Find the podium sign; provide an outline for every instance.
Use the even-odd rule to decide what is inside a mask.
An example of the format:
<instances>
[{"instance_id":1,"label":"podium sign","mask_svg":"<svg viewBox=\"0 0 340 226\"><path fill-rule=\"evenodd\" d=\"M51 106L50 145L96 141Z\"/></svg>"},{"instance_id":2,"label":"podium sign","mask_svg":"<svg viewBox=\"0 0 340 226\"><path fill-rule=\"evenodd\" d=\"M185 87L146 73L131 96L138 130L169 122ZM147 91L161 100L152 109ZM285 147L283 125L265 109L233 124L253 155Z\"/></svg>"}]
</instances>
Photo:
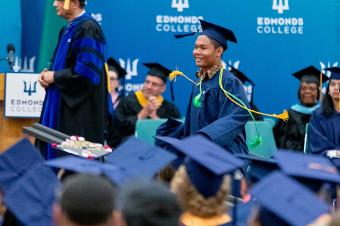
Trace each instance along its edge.
<instances>
[{"instance_id":1,"label":"podium sign","mask_svg":"<svg viewBox=\"0 0 340 226\"><path fill-rule=\"evenodd\" d=\"M27 73L7 73L5 76L5 110L4 112L6 117L36 118L40 117L40 115L42 108L45 95L45 89L40 86L38 82L38 78L39 74Z\"/></svg>"}]
</instances>

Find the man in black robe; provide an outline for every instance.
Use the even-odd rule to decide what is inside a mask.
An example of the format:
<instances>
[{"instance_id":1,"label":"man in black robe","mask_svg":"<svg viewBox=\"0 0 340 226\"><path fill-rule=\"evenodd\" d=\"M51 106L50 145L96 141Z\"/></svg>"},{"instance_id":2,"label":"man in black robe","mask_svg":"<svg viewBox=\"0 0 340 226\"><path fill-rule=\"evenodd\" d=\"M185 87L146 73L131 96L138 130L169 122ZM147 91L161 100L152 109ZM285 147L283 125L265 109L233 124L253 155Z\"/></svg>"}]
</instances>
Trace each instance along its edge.
<instances>
[{"instance_id":1,"label":"man in black robe","mask_svg":"<svg viewBox=\"0 0 340 226\"><path fill-rule=\"evenodd\" d=\"M110 129L109 133L108 144L113 147L116 147L126 137L134 134L136 121L139 119L144 119L175 118L180 118L180 113L177 107L172 103L164 99L162 96L166 89L166 83L170 70L157 63L145 63L144 65L150 69L144 81L143 89L127 96L121 100L116 109L116 115L113 124L113 128Z\"/></svg>"},{"instance_id":2,"label":"man in black robe","mask_svg":"<svg viewBox=\"0 0 340 226\"><path fill-rule=\"evenodd\" d=\"M51 128L58 130L69 135L79 135L92 142L100 143L104 143L104 137L105 119L107 116L107 102L106 79L104 66L105 60L104 52L106 47L106 41L102 30L96 21L84 10L85 4L85 0L71 0L68 5L66 1L54 1L54 6L56 7L57 15L62 17L68 21L68 24L60 30L58 43L54 53L51 68L43 70L39 77L39 82L46 90L46 94L40 119L40 123ZM36 143L42 151L45 158L50 159L56 157L59 153L51 148L50 145Z\"/></svg>"},{"instance_id":3,"label":"man in black robe","mask_svg":"<svg viewBox=\"0 0 340 226\"><path fill-rule=\"evenodd\" d=\"M306 125L309 121L314 110L319 107L318 101L320 96L320 71L313 66L310 66L292 74L301 81L300 86L298 90L298 98L300 103L292 106L288 109L289 115L289 122L279 121L275 124L273 130L277 148L282 149L286 149L298 151L303 151L304 147L305 131ZM327 77L322 73L322 82L327 81Z\"/></svg>"}]
</instances>

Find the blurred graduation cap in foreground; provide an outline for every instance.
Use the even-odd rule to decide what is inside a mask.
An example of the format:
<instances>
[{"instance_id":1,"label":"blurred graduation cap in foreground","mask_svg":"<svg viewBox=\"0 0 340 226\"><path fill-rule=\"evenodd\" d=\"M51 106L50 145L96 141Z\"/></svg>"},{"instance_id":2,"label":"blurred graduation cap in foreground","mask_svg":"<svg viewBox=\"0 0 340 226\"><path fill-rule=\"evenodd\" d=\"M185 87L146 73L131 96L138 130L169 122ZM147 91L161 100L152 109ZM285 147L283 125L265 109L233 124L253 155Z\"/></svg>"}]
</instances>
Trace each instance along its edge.
<instances>
[{"instance_id":1,"label":"blurred graduation cap in foreground","mask_svg":"<svg viewBox=\"0 0 340 226\"><path fill-rule=\"evenodd\" d=\"M55 200L55 191L60 185L59 181L54 173L50 168L46 167L41 163L38 163L30 168L28 172L15 182L11 188L5 193L5 197L4 199L5 205L16 218L24 225L53 225L52 216L52 207Z\"/></svg>"},{"instance_id":2,"label":"blurred graduation cap in foreground","mask_svg":"<svg viewBox=\"0 0 340 226\"><path fill-rule=\"evenodd\" d=\"M259 181L263 178L267 176L269 174L275 171L280 169L275 159L269 158L265 158L252 154L237 154L234 156L245 160L248 162L247 174L247 178L251 183L255 183Z\"/></svg>"},{"instance_id":3,"label":"blurred graduation cap in foreground","mask_svg":"<svg viewBox=\"0 0 340 226\"><path fill-rule=\"evenodd\" d=\"M314 191L318 191L324 183L339 184L340 182L340 176L337 169L330 160L322 156L310 155L306 155L302 153L298 153L290 151L279 150L275 155L275 159L282 170L284 174L291 176L295 178L302 183Z\"/></svg>"},{"instance_id":4,"label":"blurred graduation cap in foreground","mask_svg":"<svg viewBox=\"0 0 340 226\"><path fill-rule=\"evenodd\" d=\"M105 161L112 164L124 169L131 175L135 177L140 177L151 178L155 175L172 161L176 159L176 155L173 154L163 149L146 143L132 136L131 136L122 144L115 149L115 151L108 155Z\"/></svg>"},{"instance_id":5,"label":"blurred graduation cap in foreground","mask_svg":"<svg viewBox=\"0 0 340 226\"><path fill-rule=\"evenodd\" d=\"M5 192L19 179L28 171L35 165L43 162L44 161L38 150L32 145L28 139L23 139L18 142L2 153L0 155L0 188Z\"/></svg>"},{"instance_id":6,"label":"blurred graduation cap in foreground","mask_svg":"<svg viewBox=\"0 0 340 226\"><path fill-rule=\"evenodd\" d=\"M262 225L285 225L304 226L311 223L322 215L329 211L329 207L319 199L316 195L294 180L279 172L274 172L255 185L251 191L251 193L255 198L256 203L260 205L259 215L258 219Z\"/></svg>"},{"instance_id":7,"label":"blurred graduation cap in foreground","mask_svg":"<svg viewBox=\"0 0 340 226\"><path fill-rule=\"evenodd\" d=\"M225 174L232 173L236 170L244 165L243 161L235 157L224 149L200 135L195 135L190 137L180 140L169 137L159 137L157 138L172 145L180 152L184 154L188 157L184 162L189 177L192 183L201 194L206 198L214 196L218 190L219 190Z\"/></svg>"}]
</instances>

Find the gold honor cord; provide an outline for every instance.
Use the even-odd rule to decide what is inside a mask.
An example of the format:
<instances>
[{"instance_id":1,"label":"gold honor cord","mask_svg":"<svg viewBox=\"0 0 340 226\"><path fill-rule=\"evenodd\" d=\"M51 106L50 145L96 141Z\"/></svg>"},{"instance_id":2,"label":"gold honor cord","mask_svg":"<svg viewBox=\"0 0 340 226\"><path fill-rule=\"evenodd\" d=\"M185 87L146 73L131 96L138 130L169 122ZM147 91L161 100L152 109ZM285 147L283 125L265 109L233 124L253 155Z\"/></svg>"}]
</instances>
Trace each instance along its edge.
<instances>
[{"instance_id":1,"label":"gold honor cord","mask_svg":"<svg viewBox=\"0 0 340 226\"><path fill-rule=\"evenodd\" d=\"M245 105L243 106L235 101L236 97L224 89L223 86L222 82L223 68L220 72L219 83L220 88L221 88L227 97L229 99L235 104L244 109L253 113L255 113L261 115L277 118L283 120L287 122L289 118L289 115L286 109L285 111L284 109L283 113L279 114L280 115L274 114L270 114L264 113L257 111L251 109L247 107L246 106L243 102L241 102ZM172 72L171 72L169 76L170 81L172 81L179 75L181 75L187 79L195 85L199 85L199 83L196 83L192 80L183 74L183 72L176 70ZM233 100L231 97L235 98Z\"/></svg>"},{"instance_id":2,"label":"gold honor cord","mask_svg":"<svg viewBox=\"0 0 340 226\"><path fill-rule=\"evenodd\" d=\"M221 69L223 70L220 70L219 79L219 85L221 89L224 93L227 98L235 104L240 107L246 110L247 110L251 117L254 124L256 130L257 136L252 139L249 146L254 147L260 145L262 142L262 138L260 137L258 129L256 125L255 119L252 113L254 113L271 117L273 117L284 120L284 121L288 121L289 117L289 115L287 111L285 109L283 113L282 113L278 115L274 114L268 114L256 111L251 109L247 107L245 103L234 95L224 89L222 81L223 71L225 69ZM179 75L183 76L184 77L195 85L200 87L200 95L201 93L201 86L202 80L198 83L196 83L191 79L184 75L184 73L180 71L176 70L172 72L171 72L169 76L170 81L173 81Z\"/></svg>"}]
</instances>

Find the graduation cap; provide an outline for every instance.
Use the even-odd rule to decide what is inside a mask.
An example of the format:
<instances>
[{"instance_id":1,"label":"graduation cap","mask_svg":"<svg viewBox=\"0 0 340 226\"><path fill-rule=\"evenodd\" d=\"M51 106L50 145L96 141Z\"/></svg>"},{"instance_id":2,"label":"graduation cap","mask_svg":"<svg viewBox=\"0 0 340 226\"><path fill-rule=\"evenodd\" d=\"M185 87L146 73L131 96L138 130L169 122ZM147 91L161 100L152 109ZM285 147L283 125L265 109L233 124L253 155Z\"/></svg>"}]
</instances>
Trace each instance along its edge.
<instances>
[{"instance_id":1,"label":"graduation cap","mask_svg":"<svg viewBox=\"0 0 340 226\"><path fill-rule=\"evenodd\" d=\"M155 76L159 78L165 82L166 83L168 77L171 72L171 70L170 70L158 63L143 63L143 65L150 69L149 70L147 73L147 75ZM174 90L173 85L174 84L170 83L170 90L171 100L174 101Z\"/></svg>"},{"instance_id":2,"label":"graduation cap","mask_svg":"<svg viewBox=\"0 0 340 226\"><path fill-rule=\"evenodd\" d=\"M324 69L327 70L331 72L330 80L331 79L340 80L340 67L330 67L332 68L328 68Z\"/></svg>"},{"instance_id":3,"label":"graduation cap","mask_svg":"<svg viewBox=\"0 0 340 226\"><path fill-rule=\"evenodd\" d=\"M6 191L33 166L44 161L38 150L32 145L28 139L23 139L18 142L12 146L0 155L0 188Z\"/></svg>"},{"instance_id":4,"label":"graduation cap","mask_svg":"<svg viewBox=\"0 0 340 226\"><path fill-rule=\"evenodd\" d=\"M302 153L299 153L288 151L279 150L275 155L278 164L282 170L286 175L292 176L296 178L310 188L315 191L319 190L323 182L340 183L340 176L337 169L330 160L324 157L320 156L310 155L306 155Z\"/></svg>"},{"instance_id":5,"label":"graduation cap","mask_svg":"<svg viewBox=\"0 0 340 226\"><path fill-rule=\"evenodd\" d=\"M136 177L140 177L151 178L155 175L168 164L175 159L176 159L176 155L166 151L163 149L146 143L141 141L134 137L130 137L121 145L117 147L114 152L107 156L106 161L120 167L128 172L130 176Z\"/></svg>"},{"instance_id":6,"label":"graduation cap","mask_svg":"<svg viewBox=\"0 0 340 226\"><path fill-rule=\"evenodd\" d=\"M280 219L286 222L290 225L299 226L305 226L312 222L320 216L328 212L329 210L328 206L302 185L290 178L279 172L274 172L255 185L251 191L251 194L255 197L255 201L263 208L272 213ZM273 218L270 222L264 225L278 225Z\"/></svg>"},{"instance_id":7,"label":"graduation cap","mask_svg":"<svg viewBox=\"0 0 340 226\"><path fill-rule=\"evenodd\" d=\"M66 156L50 160L45 162L45 165L52 167L61 169L65 169L69 171L80 173L96 175L104 175L110 179L115 185L120 186L126 182L130 177L127 171L124 170L115 165L101 162L100 161L81 158L74 156Z\"/></svg>"},{"instance_id":8,"label":"graduation cap","mask_svg":"<svg viewBox=\"0 0 340 226\"><path fill-rule=\"evenodd\" d=\"M174 139L170 139L167 137L159 137L157 138L172 145L180 152L189 157L185 163L186 169L191 182L202 195L207 198L216 194L220 188L224 175L232 172L244 165L243 161L235 157L226 150L202 136L200 135L195 135L182 140Z\"/></svg>"},{"instance_id":9,"label":"graduation cap","mask_svg":"<svg viewBox=\"0 0 340 226\"><path fill-rule=\"evenodd\" d=\"M213 39L219 43L223 46L224 50L227 49L227 41L231 41L232 42L237 43L237 40L233 32L230 30L221 26L208 22L204 20L200 19L201 29L202 27L202 32L198 32L197 35L205 35ZM188 36L194 35L197 33L193 32L195 33L189 33L185 34L175 35L176 38L180 38Z\"/></svg>"},{"instance_id":10,"label":"graduation cap","mask_svg":"<svg viewBox=\"0 0 340 226\"><path fill-rule=\"evenodd\" d=\"M52 208L55 197L55 189L59 186L59 182L53 171L41 163L34 166L24 175L7 191L6 190L4 201L6 206L23 225L53 225L52 220Z\"/></svg>"},{"instance_id":11,"label":"graduation cap","mask_svg":"<svg viewBox=\"0 0 340 226\"><path fill-rule=\"evenodd\" d=\"M252 154L236 154L235 156L239 158L244 159L248 161L248 167L247 172L248 180L249 180L253 183L255 183L263 178L269 174L279 169L279 167L274 159L270 158L265 158Z\"/></svg>"},{"instance_id":12,"label":"graduation cap","mask_svg":"<svg viewBox=\"0 0 340 226\"><path fill-rule=\"evenodd\" d=\"M309 66L307 67L302 69L294 73L293 72L293 76L302 82L311 83L315 83L319 85L320 85L320 80L322 84L328 80L328 77L314 66ZM321 75L321 79L320 77Z\"/></svg>"},{"instance_id":13,"label":"graduation cap","mask_svg":"<svg viewBox=\"0 0 340 226\"><path fill-rule=\"evenodd\" d=\"M108 66L108 70L111 71L113 71L117 73L118 77L118 79L122 79L127 74L126 70L122 67L121 66L114 58L110 57L107 61Z\"/></svg>"},{"instance_id":14,"label":"graduation cap","mask_svg":"<svg viewBox=\"0 0 340 226\"><path fill-rule=\"evenodd\" d=\"M158 77L164 81L165 82L167 81L167 77L168 78L171 71L165 67L158 63L143 63L143 65L150 69L149 70L147 73L149 75Z\"/></svg>"},{"instance_id":15,"label":"graduation cap","mask_svg":"<svg viewBox=\"0 0 340 226\"><path fill-rule=\"evenodd\" d=\"M67 178L62 189L61 190L58 202L62 210L72 222L81 225L96 225L105 222L111 216L114 209L115 197L115 190L113 185L106 179L102 177L85 174L79 174L77 175L73 175Z\"/></svg>"}]
</instances>

